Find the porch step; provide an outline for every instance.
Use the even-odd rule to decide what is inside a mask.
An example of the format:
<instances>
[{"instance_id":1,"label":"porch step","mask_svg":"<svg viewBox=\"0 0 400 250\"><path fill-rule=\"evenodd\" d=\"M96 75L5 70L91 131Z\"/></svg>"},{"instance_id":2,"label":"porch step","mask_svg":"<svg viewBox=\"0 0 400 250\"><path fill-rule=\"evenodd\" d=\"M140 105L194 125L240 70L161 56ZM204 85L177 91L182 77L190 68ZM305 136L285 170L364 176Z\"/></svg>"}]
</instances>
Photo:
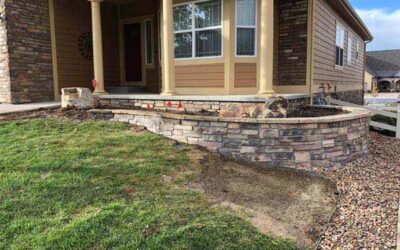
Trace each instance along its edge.
<instances>
[{"instance_id":1,"label":"porch step","mask_svg":"<svg viewBox=\"0 0 400 250\"><path fill-rule=\"evenodd\" d=\"M106 87L106 91L111 94L131 94L146 93L147 88L145 87L147 86L130 86L128 87Z\"/></svg>"}]
</instances>

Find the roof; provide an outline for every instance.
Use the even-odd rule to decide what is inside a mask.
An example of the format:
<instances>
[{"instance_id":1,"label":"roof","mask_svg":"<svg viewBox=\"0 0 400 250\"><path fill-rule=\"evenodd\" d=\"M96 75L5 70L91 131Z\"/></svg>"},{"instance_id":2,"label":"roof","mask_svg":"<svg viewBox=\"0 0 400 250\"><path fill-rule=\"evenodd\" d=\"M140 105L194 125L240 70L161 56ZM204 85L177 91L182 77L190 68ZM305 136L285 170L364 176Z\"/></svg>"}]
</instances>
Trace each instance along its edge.
<instances>
[{"instance_id":1,"label":"roof","mask_svg":"<svg viewBox=\"0 0 400 250\"><path fill-rule=\"evenodd\" d=\"M364 40L369 42L373 40L373 36L366 25L361 18L357 13L348 0L327 0L331 5L333 7L336 9L337 13L341 14L342 16L349 24Z\"/></svg>"},{"instance_id":2,"label":"roof","mask_svg":"<svg viewBox=\"0 0 400 250\"><path fill-rule=\"evenodd\" d=\"M366 57L366 69L371 75L381 77L400 77L400 49L396 50L391 50L375 51L367 52Z\"/></svg>"}]
</instances>

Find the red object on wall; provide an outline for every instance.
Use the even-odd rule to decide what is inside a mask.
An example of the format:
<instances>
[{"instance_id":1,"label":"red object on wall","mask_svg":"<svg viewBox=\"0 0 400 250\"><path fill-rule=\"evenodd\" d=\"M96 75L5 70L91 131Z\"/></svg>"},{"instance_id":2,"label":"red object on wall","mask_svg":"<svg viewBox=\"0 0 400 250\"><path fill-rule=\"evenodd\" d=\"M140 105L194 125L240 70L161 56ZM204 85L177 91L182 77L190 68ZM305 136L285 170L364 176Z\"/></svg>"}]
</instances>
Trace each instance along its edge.
<instances>
[{"instance_id":1,"label":"red object on wall","mask_svg":"<svg viewBox=\"0 0 400 250\"><path fill-rule=\"evenodd\" d=\"M92 85L95 90L97 86L97 80L93 79L92 81Z\"/></svg>"},{"instance_id":2,"label":"red object on wall","mask_svg":"<svg viewBox=\"0 0 400 250\"><path fill-rule=\"evenodd\" d=\"M179 101L178 108L179 109L183 108L183 105L181 101Z\"/></svg>"},{"instance_id":3,"label":"red object on wall","mask_svg":"<svg viewBox=\"0 0 400 250\"><path fill-rule=\"evenodd\" d=\"M147 105L147 109L151 109L151 106L148 102Z\"/></svg>"},{"instance_id":4,"label":"red object on wall","mask_svg":"<svg viewBox=\"0 0 400 250\"><path fill-rule=\"evenodd\" d=\"M167 107L172 108L172 103L173 102L169 101L168 100Z\"/></svg>"}]
</instances>

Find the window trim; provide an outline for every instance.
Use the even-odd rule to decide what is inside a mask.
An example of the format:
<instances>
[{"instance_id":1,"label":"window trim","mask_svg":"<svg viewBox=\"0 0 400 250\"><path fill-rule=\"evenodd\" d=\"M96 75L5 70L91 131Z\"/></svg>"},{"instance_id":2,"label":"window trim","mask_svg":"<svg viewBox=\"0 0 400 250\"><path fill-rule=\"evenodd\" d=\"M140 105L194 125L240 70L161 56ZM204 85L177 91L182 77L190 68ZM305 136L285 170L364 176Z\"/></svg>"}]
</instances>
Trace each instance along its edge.
<instances>
[{"instance_id":1,"label":"window trim","mask_svg":"<svg viewBox=\"0 0 400 250\"><path fill-rule=\"evenodd\" d=\"M175 38L175 34L187 33L191 32L192 34L192 56L190 57L180 58L176 58L174 52L174 58L176 61L193 60L214 59L223 58L224 56L224 0L221 0L221 25L219 26L215 26L204 28L196 28L195 26L196 22L195 17L195 4L203 2L208 2L213 0L196 0L194 1L190 1L182 3L174 4L173 7L174 8L178 6L188 5L191 4L192 6L192 29L184 30L177 31L173 30L173 34ZM221 55L217 56L197 57L196 56L196 32L200 31L213 30L218 30L216 29L221 29Z\"/></svg>"},{"instance_id":2,"label":"window trim","mask_svg":"<svg viewBox=\"0 0 400 250\"><path fill-rule=\"evenodd\" d=\"M360 42L357 38L356 41L356 54L355 58L356 62L359 62L360 58L360 50L359 52L360 48Z\"/></svg>"},{"instance_id":3,"label":"window trim","mask_svg":"<svg viewBox=\"0 0 400 250\"><path fill-rule=\"evenodd\" d=\"M345 41L346 29L344 25L342 24L337 20L336 22L335 33L336 33L335 38L335 68L338 69L343 68L344 66L344 53ZM342 28L341 29L340 31L343 35L343 43L341 46L337 45L338 33L338 27ZM342 64L337 64L337 48L341 49L343 51L341 60Z\"/></svg>"},{"instance_id":4,"label":"window trim","mask_svg":"<svg viewBox=\"0 0 400 250\"><path fill-rule=\"evenodd\" d=\"M258 9L259 1L257 0L255 0L255 24L254 26L248 25L238 25L238 14L237 1L239 0L235 0L235 57L243 58L254 58L258 56ZM255 32L255 42L254 47L255 45L254 55L239 55L237 54L238 50L238 46L237 48L238 42L238 29L240 28L254 28Z\"/></svg>"},{"instance_id":5,"label":"window trim","mask_svg":"<svg viewBox=\"0 0 400 250\"><path fill-rule=\"evenodd\" d=\"M352 36L350 32L348 32L347 49L347 65L351 65L353 61L353 40Z\"/></svg>"},{"instance_id":6,"label":"window trim","mask_svg":"<svg viewBox=\"0 0 400 250\"><path fill-rule=\"evenodd\" d=\"M150 18L144 20L145 42L145 64L148 66L150 66L154 64L154 50L153 25L153 20ZM148 42L147 31L148 33L147 26L147 22L150 22L151 28L150 32L151 41L150 39L151 47L151 61L149 64L148 59Z\"/></svg>"}]
</instances>

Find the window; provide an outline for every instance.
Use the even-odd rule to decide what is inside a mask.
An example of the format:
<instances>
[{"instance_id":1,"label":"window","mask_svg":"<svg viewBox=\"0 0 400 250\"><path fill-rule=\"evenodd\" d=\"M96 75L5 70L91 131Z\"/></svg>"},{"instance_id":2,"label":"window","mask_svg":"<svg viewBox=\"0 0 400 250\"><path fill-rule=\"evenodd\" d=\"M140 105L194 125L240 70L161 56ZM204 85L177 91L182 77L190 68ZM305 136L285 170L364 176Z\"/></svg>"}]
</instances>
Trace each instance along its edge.
<instances>
[{"instance_id":1,"label":"window","mask_svg":"<svg viewBox=\"0 0 400 250\"><path fill-rule=\"evenodd\" d=\"M345 30L343 26L338 22L337 21L336 30L336 65L341 66L343 66L344 46L345 34Z\"/></svg>"},{"instance_id":2,"label":"window","mask_svg":"<svg viewBox=\"0 0 400 250\"><path fill-rule=\"evenodd\" d=\"M152 20L146 20L145 23L145 52L146 64L151 65L149 64L153 64L153 51L152 32Z\"/></svg>"},{"instance_id":3,"label":"window","mask_svg":"<svg viewBox=\"0 0 400 250\"><path fill-rule=\"evenodd\" d=\"M257 0L236 0L236 56L256 56L256 39L257 7Z\"/></svg>"},{"instance_id":4,"label":"window","mask_svg":"<svg viewBox=\"0 0 400 250\"><path fill-rule=\"evenodd\" d=\"M217 57L222 55L222 4L221 0L209 0L207 1L198 1L175 5L173 14L174 18L175 53L175 58L181 59L187 58Z\"/></svg>"},{"instance_id":5,"label":"window","mask_svg":"<svg viewBox=\"0 0 400 250\"><path fill-rule=\"evenodd\" d=\"M356 42L356 49L355 58L358 62L360 55L359 49L360 51L359 44L360 46L358 39Z\"/></svg>"},{"instance_id":6,"label":"window","mask_svg":"<svg viewBox=\"0 0 400 250\"><path fill-rule=\"evenodd\" d=\"M351 36L349 32L348 39L348 49L347 53L348 51L347 58L347 64L349 64L349 66L352 62L352 58L353 46L352 48L353 44L353 41Z\"/></svg>"}]
</instances>

